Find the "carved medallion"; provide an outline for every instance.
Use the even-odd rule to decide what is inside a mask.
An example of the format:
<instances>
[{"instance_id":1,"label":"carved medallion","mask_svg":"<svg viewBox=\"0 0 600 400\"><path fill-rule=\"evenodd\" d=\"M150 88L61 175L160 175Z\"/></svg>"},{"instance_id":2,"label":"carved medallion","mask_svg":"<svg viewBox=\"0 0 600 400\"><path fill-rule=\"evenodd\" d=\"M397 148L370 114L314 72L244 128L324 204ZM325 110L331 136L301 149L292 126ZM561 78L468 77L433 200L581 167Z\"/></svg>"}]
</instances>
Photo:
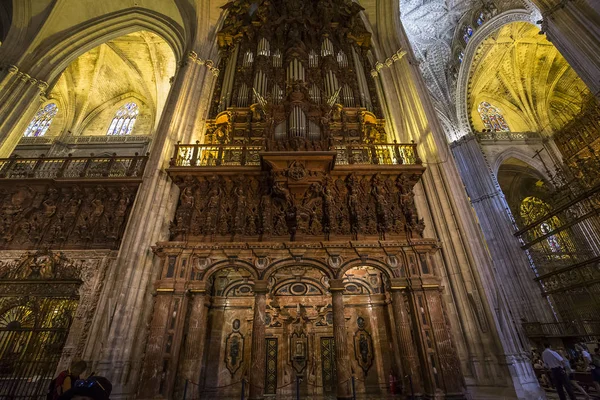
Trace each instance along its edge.
<instances>
[{"instance_id":1,"label":"carved medallion","mask_svg":"<svg viewBox=\"0 0 600 400\"><path fill-rule=\"evenodd\" d=\"M372 365L374 356L372 338L370 334L365 328L365 322L362 317L358 317L357 321L358 329L354 336L354 349L355 357L360 367L363 369L365 376L367 375L368 371Z\"/></svg>"},{"instance_id":2,"label":"carved medallion","mask_svg":"<svg viewBox=\"0 0 600 400\"><path fill-rule=\"evenodd\" d=\"M225 360L226 368L228 369L232 376L237 372L243 363L244 347L244 336L239 332L241 324L239 319L235 319L232 324L232 332L227 336L226 343L226 349Z\"/></svg>"}]
</instances>

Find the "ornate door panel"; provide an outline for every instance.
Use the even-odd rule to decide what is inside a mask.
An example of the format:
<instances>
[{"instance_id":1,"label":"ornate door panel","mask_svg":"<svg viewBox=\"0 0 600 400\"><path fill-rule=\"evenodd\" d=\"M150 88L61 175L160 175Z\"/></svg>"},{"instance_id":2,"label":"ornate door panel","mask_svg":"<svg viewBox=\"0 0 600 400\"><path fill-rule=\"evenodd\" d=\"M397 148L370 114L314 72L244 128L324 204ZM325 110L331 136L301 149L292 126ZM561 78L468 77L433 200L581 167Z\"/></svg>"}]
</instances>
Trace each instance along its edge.
<instances>
[{"instance_id":1,"label":"ornate door panel","mask_svg":"<svg viewBox=\"0 0 600 400\"><path fill-rule=\"evenodd\" d=\"M0 394L6 395L10 398L20 398L35 399L45 395L58 363L67 338L74 313L77 306L77 300L70 298L42 298L30 297L26 298L8 297L0 297Z\"/></svg>"},{"instance_id":2,"label":"ornate door panel","mask_svg":"<svg viewBox=\"0 0 600 400\"><path fill-rule=\"evenodd\" d=\"M331 394L335 393L336 387L336 375L335 352L335 343L333 337L321 337L321 350L322 372L323 390L323 394Z\"/></svg>"},{"instance_id":3,"label":"ornate door panel","mask_svg":"<svg viewBox=\"0 0 600 400\"><path fill-rule=\"evenodd\" d=\"M265 394L270 394L275 395L277 387L277 370L278 348L278 342L277 338L266 338L266 363L265 368L266 372L265 379Z\"/></svg>"},{"instance_id":4,"label":"ornate door panel","mask_svg":"<svg viewBox=\"0 0 600 400\"><path fill-rule=\"evenodd\" d=\"M41 399L45 396L62 354L77 307L79 299L78 293L81 283L75 266L61 254L47 251L41 251L31 254L26 254L14 263L1 265L0 272L0 399Z\"/></svg>"}]
</instances>

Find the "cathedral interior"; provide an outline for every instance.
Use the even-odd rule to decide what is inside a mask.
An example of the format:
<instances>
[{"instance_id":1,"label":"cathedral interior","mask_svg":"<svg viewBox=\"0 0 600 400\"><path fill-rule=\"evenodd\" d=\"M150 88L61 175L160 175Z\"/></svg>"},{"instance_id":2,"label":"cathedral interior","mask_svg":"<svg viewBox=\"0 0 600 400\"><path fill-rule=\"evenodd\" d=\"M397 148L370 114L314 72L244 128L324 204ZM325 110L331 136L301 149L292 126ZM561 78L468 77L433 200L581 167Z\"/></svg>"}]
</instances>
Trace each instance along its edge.
<instances>
[{"instance_id":1,"label":"cathedral interior","mask_svg":"<svg viewBox=\"0 0 600 400\"><path fill-rule=\"evenodd\" d=\"M568 353L577 343L598 348L600 320L600 4L593 0L236 0L2 0L0 8L0 400L44 399L51 379L78 359L113 383L113 399L530 399L547 398L532 356L546 341ZM590 372L580 371L576 379L587 382Z\"/></svg>"}]
</instances>

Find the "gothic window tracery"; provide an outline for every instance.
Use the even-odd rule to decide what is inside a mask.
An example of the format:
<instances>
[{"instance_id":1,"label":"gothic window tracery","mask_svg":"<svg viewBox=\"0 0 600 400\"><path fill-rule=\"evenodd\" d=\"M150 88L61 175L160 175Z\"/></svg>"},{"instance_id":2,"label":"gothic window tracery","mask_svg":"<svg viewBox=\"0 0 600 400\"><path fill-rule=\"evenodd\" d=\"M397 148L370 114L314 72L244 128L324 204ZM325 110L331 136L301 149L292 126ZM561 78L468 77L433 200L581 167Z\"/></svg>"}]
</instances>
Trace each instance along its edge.
<instances>
[{"instance_id":1,"label":"gothic window tracery","mask_svg":"<svg viewBox=\"0 0 600 400\"><path fill-rule=\"evenodd\" d=\"M58 111L58 107L56 103L49 103L38 111L32 120L24 133L24 137L37 137L44 136L48 130L52 122Z\"/></svg>"},{"instance_id":2,"label":"gothic window tracery","mask_svg":"<svg viewBox=\"0 0 600 400\"><path fill-rule=\"evenodd\" d=\"M498 108L494 106L487 102L481 102L478 108L479 113L485 128L486 129L495 132L510 132L510 129L504 117Z\"/></svg>"},{"instance_id":3,"label":"gothic window tracery","mask_svg":"<svg viewBox=\"0 0 600 400\"><path fill-rule=\"evenodd\" d=\"M117 110L113 119L107 131L107 135L111 136L130 135L134 127L136 121L139 114L139 109L138 105L134 102L128 102L121 107Z\"/></svg>"}]
</instances>

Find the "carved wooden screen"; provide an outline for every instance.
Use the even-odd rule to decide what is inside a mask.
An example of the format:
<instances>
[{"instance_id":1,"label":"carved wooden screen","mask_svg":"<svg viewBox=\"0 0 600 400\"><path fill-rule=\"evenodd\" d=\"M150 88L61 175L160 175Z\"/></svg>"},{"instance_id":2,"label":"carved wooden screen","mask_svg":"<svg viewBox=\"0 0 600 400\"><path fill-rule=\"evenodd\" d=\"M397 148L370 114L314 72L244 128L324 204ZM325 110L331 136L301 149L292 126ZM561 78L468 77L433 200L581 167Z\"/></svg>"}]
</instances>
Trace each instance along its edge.
<instances>
[{"instance_id":1,"label":"carved wooden screen","mask_svg":"<svg viewBox=\"0 0 600 400\"><path fill-rule=\"evenodd\" d=\"M45 397L49 384L53 377L62 354L78 303L78 292L81 281L75 278L74 271L60 262L60 256L47 252L40 252L33 255L28 255L13 263L0 265L0 395L13 399L41 399Z\"/></svg>"}]
</instances>

